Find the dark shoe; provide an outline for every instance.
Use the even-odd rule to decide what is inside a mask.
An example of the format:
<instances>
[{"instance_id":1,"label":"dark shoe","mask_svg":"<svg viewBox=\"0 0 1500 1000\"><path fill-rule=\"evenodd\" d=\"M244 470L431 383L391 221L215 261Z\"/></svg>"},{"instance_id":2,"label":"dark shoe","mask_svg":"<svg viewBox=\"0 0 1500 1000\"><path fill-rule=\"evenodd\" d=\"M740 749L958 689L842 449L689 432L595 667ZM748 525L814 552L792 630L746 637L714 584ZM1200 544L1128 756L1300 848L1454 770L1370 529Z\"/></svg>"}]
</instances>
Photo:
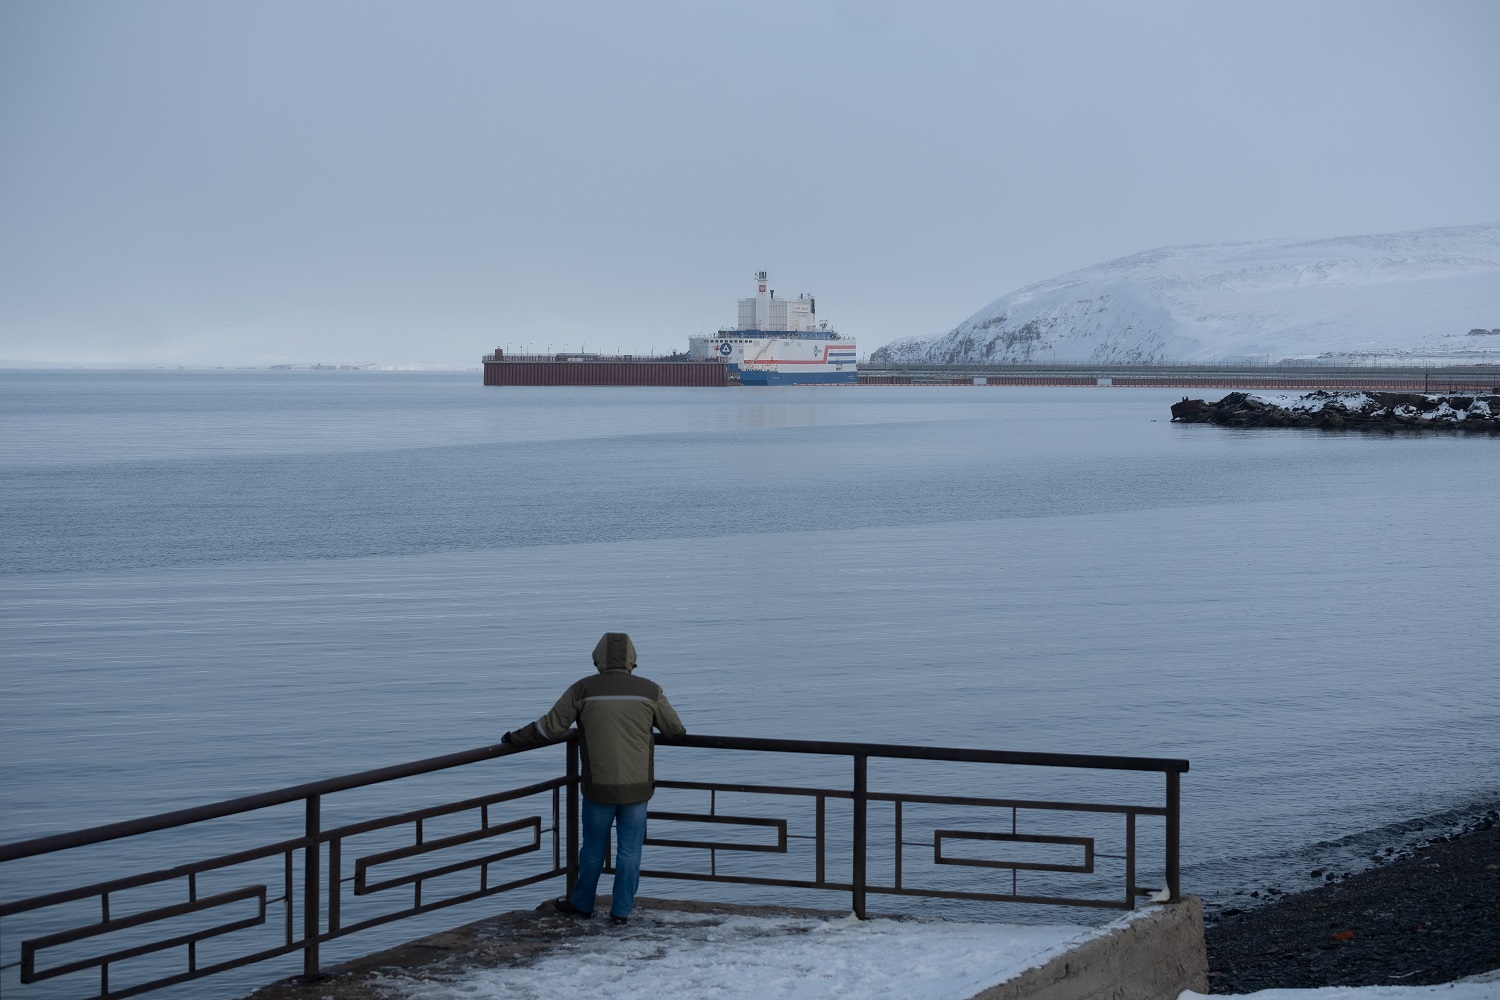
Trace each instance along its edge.
<instances>
[{"instance_id":1,"label":"dark shoe","mask_svg":"<svg viewBox=\"0 0 1500 1000\"><path fill-rule=\"evenodd\" d=\"M610 919L610 924L613 926L624 926L628 924L628 918L626 917L611 914Z\"/></svg>"},{"instance_id":2,"label":"dark shoe","mask_svg":"<svg viewBox=\"0 0 1500 1000\"><path fill-rule=\"evenodd\" d=\"M552 902L553 909L558 913L569 916L587 919L592 915L590 911L583 911L572 904L568 897L557 897Z\"/></svg>"}]
</instances>

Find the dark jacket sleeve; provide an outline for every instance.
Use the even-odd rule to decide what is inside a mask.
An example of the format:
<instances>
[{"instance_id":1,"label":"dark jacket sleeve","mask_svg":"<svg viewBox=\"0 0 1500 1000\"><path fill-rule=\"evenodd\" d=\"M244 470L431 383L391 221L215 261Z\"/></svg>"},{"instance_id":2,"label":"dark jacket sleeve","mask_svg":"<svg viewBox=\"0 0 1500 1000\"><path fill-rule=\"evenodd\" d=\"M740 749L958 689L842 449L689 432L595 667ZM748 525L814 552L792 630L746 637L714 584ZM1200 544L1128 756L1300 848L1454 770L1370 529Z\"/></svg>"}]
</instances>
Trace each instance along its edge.
<instances>
[{"instance_id":1,"label":"dark jacket sleeve","mask_svg":"<svg viewBox=\"0 0 1500 1000\"><path fill-rule=\"evenodd\" d=\"M582 706L583 700L580 681L570 686L549 712L536 721L511 734L511 742L522 749L530 749L562 738L577 719Z\"/></svg>"},{"instance_id":2,"label":"dark jacket sleeve","mask_svg":"<svg viewBox=\"0 0 1500 1000\"><path fill-rule=\"evenodd\" d=\"M658 687L658 695L654 706L654 725L665 737L679 737L686 734L686 729L668 700L663 690Z\"/></svg>"}]
</instances>

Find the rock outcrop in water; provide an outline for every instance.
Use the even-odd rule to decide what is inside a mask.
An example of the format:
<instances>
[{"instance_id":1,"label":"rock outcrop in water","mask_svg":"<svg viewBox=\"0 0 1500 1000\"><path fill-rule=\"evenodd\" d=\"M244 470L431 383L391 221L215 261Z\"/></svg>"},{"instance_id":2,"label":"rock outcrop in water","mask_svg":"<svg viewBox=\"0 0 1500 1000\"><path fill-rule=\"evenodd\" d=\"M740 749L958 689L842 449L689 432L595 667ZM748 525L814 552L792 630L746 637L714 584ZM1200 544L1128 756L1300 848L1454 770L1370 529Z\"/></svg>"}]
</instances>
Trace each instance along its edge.
<instances>
[{"instance_id":1,"label":"rock outcrop in water","mask_svg":"<svg viewBox=\"0 0 1500 1000\"><path fill-rule=\"evenodd\" d=\"M1171 407L1173 421L1216 424L1233 427L1305 427L1339 429L1447 428L1467 432L1500 434L1500 395L1469 396L1390 392L1333 392L1320 390L1292 399L1236 391L1213 403L1185 398Z\"/></svg>"}]
</instances>

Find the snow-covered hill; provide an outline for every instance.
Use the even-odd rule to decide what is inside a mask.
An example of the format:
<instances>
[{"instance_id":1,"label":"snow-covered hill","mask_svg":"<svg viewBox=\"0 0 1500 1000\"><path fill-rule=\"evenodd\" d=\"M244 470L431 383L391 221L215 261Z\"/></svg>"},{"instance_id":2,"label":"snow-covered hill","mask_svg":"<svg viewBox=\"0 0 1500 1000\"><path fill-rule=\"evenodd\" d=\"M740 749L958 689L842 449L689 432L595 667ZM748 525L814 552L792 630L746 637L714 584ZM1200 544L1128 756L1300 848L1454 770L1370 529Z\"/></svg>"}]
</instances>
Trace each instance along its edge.
<instances>
[{"instance_id":1,"label":"snow-covered hill","mask_svg":"<svg viewBox=\"0 0 1500 1000\"><path fill-rule=\"evenodd\" d=\"M1318 240L1283 240L1160 248L1092 266L1023 288L998 299L943 336L898 340L874 352L873 362L1006 363L1153 363L1304 359L1357 363L1382 362L1437 363L1500 362L1500 223Z\"/></svg>"}]
</instances>

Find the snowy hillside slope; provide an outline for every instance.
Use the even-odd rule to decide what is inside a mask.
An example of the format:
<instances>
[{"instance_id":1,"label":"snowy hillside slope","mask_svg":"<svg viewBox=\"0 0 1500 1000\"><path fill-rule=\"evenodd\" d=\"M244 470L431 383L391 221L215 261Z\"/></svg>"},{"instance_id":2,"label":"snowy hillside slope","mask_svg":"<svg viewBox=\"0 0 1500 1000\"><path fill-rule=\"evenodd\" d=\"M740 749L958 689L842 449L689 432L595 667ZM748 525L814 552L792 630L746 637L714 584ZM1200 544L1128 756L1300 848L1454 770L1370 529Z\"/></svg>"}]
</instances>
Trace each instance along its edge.
<instances>
[{"instance_id":1,"label":"snowy hillside slope","mask_svg":"<svg viewBox=\"0 0 1500 1000\"><path fill-rule=\"evenodd\" d=\"M1311 359L1332 363L1500 363L1500 223L1316 240L1283 239L1244 243L1164 247L1106 262L1025 287L996 300L943 336L900 340L873 352L872 362L987 363L1155 363Z\"/></svg>"}]
</instances>

